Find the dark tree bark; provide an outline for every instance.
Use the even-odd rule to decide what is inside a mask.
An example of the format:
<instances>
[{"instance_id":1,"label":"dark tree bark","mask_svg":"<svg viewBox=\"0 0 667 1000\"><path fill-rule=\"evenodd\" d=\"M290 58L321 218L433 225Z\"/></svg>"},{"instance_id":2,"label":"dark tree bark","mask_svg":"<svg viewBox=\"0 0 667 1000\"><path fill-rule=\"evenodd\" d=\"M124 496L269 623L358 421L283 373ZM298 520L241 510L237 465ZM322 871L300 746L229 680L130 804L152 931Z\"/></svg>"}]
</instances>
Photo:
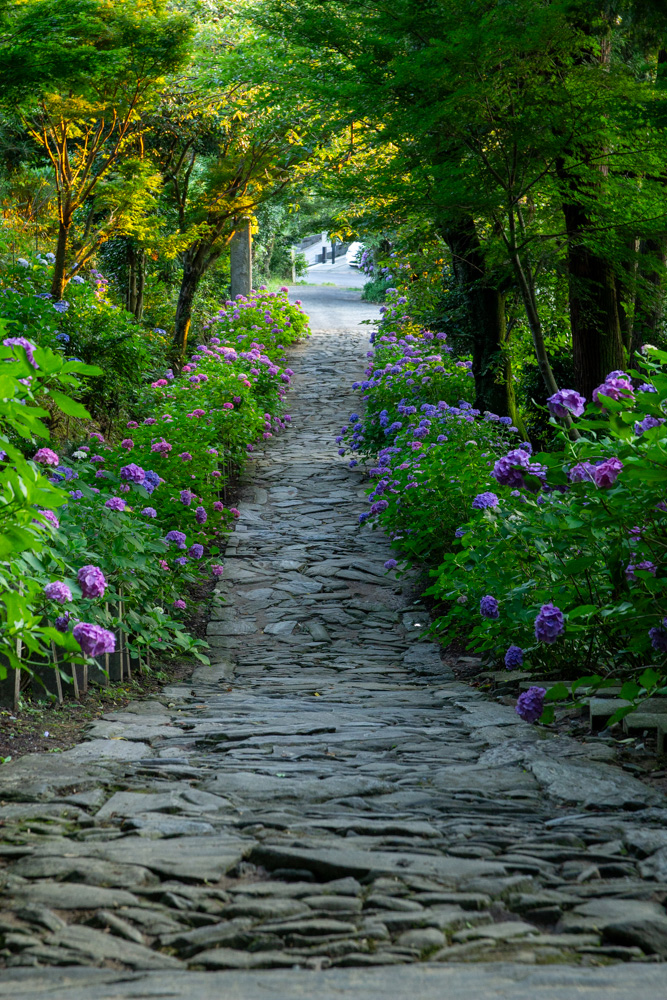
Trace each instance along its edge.
<instances>
[{"instance_id":1,"label":"dark tree bark","mask_svg":"<svg viewBox=\"0 0 667 1000\"><path fill-rule=\"evenodd\" d=\"M667 265L667 233L641 241L638 260L634 320L629 351L630 361L644 343L655 343L659 332L659 327L664 315L665 305L665 277Z\"/></svg>"},{"instance_id":2,"label":"dark tree bark","mask_svg":"<svg viewBox=\"0 0 667 1000\"><path fill-rule=\"evenodd\" d=\"M473 344L473 372L475 379L476 407L483 411L487 410L502 416L511 416L516 424L518 417L515 399L510 354L508 349L505 310L505 292L490 280L473 218L464 215L454 223L442 227L443 235L452 254L454 274L458 285L465 297Z\"/></svg>"},{"instance_id":3,"label":"dark tree bark","mask_svg":"<svg viewBox=\"0 0 667 1000\"><path fill-rule=\"evenodd\" d=\"M594 389L603 382L610 371L623 368L626 363L616 275L612 263L588 245L586 237L591 228L591 222L585 207L573 199L564 203L563 208L568 244L567 250L570 320L571 324L575 388L589 399ZM574 193L575 185L570 181L570 192Z\"/></svg>"},{"instance_id":4,"label":"dark tree bark","mask_svg":"<svg viewBox=\"0 0 667 1000\"><path fill-rule=\"evenodd\" d=\"M59 224L58 239L55 254L54 268L51 287L50 291L55 301L61 301L63 297L66 285L65 276L71 219L64 217Z\"/></svg>"}]
</instances>

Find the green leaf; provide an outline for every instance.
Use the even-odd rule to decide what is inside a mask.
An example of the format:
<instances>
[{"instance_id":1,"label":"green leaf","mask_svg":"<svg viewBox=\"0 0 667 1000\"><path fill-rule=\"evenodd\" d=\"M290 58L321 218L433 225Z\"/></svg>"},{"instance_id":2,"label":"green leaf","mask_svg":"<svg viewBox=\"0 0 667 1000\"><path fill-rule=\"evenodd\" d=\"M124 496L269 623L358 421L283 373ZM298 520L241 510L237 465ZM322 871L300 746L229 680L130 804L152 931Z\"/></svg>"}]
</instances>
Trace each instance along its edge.
<instances>
[{"instance_id":1,"label":"green leaf","mask_svg":"<svg viewBox=\"0 0 667 1000\"><path fill-rule=\"evenodd\" d=\"M548 689L545 696L545 702L562 701L568 699L570 696L570 692L566 684L560 682Z\"/></svg>"},{"instance_id":2,"label":"green leaf","mask_svg":"<svg viewBox=\"0 0 667 1000\"><path fill-rule=\"evenodd\" d=\"M86 408L81 404L65 394L51 388L50 393L60 410L65 414L69 416L81 419L88 419L90 415Z\"/></svg>"},{"instance_id":3,"label":"green leaf","mask_svg":"<svg viewBox=\"0 0 667 1000\"><path fill-rule=\"evenodd\" d=\"M638 682L642 687L648 691L655 687L660 679L660 675L656 671L651 668L647 668L638 678Z\"/></svg>"},{"instance_id":4,"label":"green leaf","mask_svg":"<svg viewBox=\"0 0 667 1000\"><path fill-rule=\"evenodd\" d=\"M621 688L620 697L626 700L635 701L641 692L641 687L633 680L625 682Z\"/></svg>"}]
</instances>

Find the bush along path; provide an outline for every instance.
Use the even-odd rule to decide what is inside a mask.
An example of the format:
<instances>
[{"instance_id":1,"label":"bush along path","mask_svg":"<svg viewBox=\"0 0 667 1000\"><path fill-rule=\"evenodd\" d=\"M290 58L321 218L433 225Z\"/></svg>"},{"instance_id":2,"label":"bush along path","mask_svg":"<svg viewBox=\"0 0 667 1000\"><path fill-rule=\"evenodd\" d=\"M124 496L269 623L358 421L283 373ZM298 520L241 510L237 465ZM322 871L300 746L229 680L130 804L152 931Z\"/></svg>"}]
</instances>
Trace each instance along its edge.
<instances>
[{"instance_id":1,"label":"bush along path","mask_svg":"<svg viewBox=\"0 0 667 1000\"><path fill-rule=\"evenodd\" d=\"M197 667L191 680L92 724L87 741L63 754L25 756L0 771L1 873L3 892L0 996L22 997L48 981L50 1000L153 995L210 996L220 970L254 970L250 978L219 979L245 998L273 988L274 997L322 995L352 982L352 995L375 997L393 981L395 995L435 996L454 975L470 983L480 972L453 972L449 964L515 960L518 965L487 966L486 987L533 976L526 964L547 964L530 989L501 995L535 997L554 976L567 987L543 995L625 997L626 972L582 967L637 962L629 979L649 997L660 996L651 962L667 957L667 806L662 796L609 762L609 747L594 740L584 744L526 724L511 707L495 703L453 678L434 644L423 638L428 618L385 565L391 550L383 534L357 522L364 505L363 482L332 446L332 436L351 403L349 387L361 368L367 334L358 330L316 330L309 342L289 351L294 372L291 431L258 451L245 483L209 630L212 664ZM458 989L456 996L488 995L479 978L474 992ZM385 979L375 966L406 966Z\"/></svg>"}]
</instances>

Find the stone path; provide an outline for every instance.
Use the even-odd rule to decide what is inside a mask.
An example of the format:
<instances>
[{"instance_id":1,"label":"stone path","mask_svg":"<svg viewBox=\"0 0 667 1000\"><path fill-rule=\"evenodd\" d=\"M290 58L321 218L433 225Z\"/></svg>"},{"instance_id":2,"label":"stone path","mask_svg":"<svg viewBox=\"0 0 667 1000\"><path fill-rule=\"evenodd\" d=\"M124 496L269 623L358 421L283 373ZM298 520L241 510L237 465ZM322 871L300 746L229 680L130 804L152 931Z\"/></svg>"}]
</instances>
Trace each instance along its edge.
<instances>
[{"instance_id":1,"label":"stone path","mask_svg":"<svg viewBox=\"0 0 667 1000\"><path fill-rule=\"evenodd\" d=\"M382 568L390 553L385 537L357 523L364 496L361 476L336 455L333 437L356 402L349 388L363 366L367 332L322 329L293 353L292 429L254 461L209 627L213 666L197 668L190 682L92 724L87 742L60 755L32 755L0 770L0 883L4 889L0 923L0 997L80 1000L139 997L340 998L416 997L599 998L664 997L664 970L651 964L667 957L667 808L661 798L611 763L608 745L596 740L584 745L527 726L508 708L455 681L424 634L427 618L419 602ZM340 316L354 314L354 293L348 293Z\"/></svg>"}]
</instances>

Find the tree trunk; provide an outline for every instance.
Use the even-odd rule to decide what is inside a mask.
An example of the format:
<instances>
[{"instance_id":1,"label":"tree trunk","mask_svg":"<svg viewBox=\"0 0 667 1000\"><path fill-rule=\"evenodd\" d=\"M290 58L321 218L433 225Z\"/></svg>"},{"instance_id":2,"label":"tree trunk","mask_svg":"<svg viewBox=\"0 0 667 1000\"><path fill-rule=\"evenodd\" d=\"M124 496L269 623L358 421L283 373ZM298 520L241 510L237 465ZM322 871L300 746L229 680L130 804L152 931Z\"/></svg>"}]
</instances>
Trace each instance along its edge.
<instances>
[{"instance_id":1,"label":"tree trunk","mask_svg":"<svg viewBox=\"0 0 667 1000\"><path fill-rule=\"evenodd\" d=\"M63 297L66 285L65 278L66 262L68 247L68 243L71 220L67 220L59 222L59 228L57 245L55 255L54 268L51 289L51 294L55 301L61 301Z\"/></svg>"},{"instance_id":2,"label":"tree trunk","mask_svg":"<svg viewBox=\"0 0 667 1000\"><path fill-rule=\"evenodd\" d=\"M573 352L575 388L589 399L594 389L603 382L610 371L624 368L626 361L623 342L616 276L611 263L586 244L586 231L591 224L585 209L572 200L563 205L568 245L569 302Z\"/></svg>"},{"instance_id":3,"label":"tree trunk","mask_svg":"<svg viewBox=\"0 0 667 1000\"><path fill-rule=\"evenodd\" d=\"M146 255L145 250L141 250L137 253L136 276L136 296L133 313L137 320L141 321L143 317L145 282L145 265Z\"/></svg>"},{"instance_id":4,"label":"tree trunk","mask_svg":"<svg viewBox=\"0 0 667 1000\"><path fill-rule=\"evenodd\" d=\"M472 216L465 216L442 230L452 255L454 274L458 285L465 297L473 345L473 370L476 394L476 407L483 411L487 410L502 416L511 416L516 424L517 415L505 315L505 293L489 280L481 247Z\"/></svg>"},{"instance_id":5,"label":"tree trunk","mask_svg":"<svg viewBox=\"0 0 667 1000\"><path fill-rule=\"evenodd\" d=\"M629 349L631 364L633 357L644 343L656 344L660 323L664 313L665 297L665 272L667 264L667 233L641 241L638 264L638 276L635 301L635 309L632 340Z\"/></svg>"},{"instance_id":6,"label":"tree trunk","mask_svg":"<svg viewBox=\"0 0 667 1000\"><path fill-rule=\"evenodd\" d=\"M194 299L201 279L206 269L201 252L194 252L186 251L184 258L183 274L177 304L175 316L174 335L172 345L172 360L177 367L181 366L185 358L188 337L190 329Z\"/></svg>"}]
</instances>

